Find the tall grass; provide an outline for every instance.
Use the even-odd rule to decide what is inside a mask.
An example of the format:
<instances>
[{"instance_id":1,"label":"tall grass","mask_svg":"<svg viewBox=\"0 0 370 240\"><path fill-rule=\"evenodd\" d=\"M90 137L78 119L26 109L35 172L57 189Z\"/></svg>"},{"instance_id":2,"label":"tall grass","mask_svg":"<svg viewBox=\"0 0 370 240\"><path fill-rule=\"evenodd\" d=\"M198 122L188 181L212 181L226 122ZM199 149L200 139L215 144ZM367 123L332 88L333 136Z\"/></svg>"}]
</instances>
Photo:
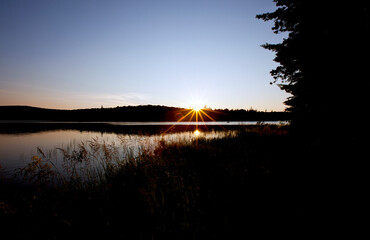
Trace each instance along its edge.
<instances>
[{"instance_id":1,"label":"tall grass","mask_svg":"<svg viewBox=\"0 0 370 240\"><path fill-rule=\"evenodd\" d=\"M165 148L172 146L185 146L192 145L199 141L206 141L233 136L238 132L229 130L231 131L219 131L203 132L199 136L195 136L193 132L186 132L171 134L148 136L133 136L125 134L121 135L117 134L115 140L108 142L104 138L95 137L87 141L82 141L77 144L74 140L64 148L56 148L52 150L45 151L38 146L37 153L25 167L17 169L16 175L22 177L24 181L43 186L48 185L67 185L82 188L86 186L94 186L107 182L106 178L122 168L134 163L137 164L155 156Z\"/></svg>"},{"instance_id":2,"label":"tall grass","mask_svg":"<svg viewBox=\"0 0 370 240\"><path fill-rule=\"evenodd\" d=\"M17 189L13 194L23 201L16 200L8 195L1 202L14 212L5 214L6 225L22 230L22 236L32 237L44 226L44 236L51 238L61 238L69 236L98 237L156 239L170 238L175 239L213 239L223 233L240 228L237 218L242 217L255 221L261 220L261 216L272 215L268 197L274 195L269 190L271 186L270 179L275 168L273 159L280 155L284 155L282 147L286 139L284 128L261 125L254 129L244 129L238 132L234 131L224 132L221 138L217 135L172 139L157 135L155 141L143 142L139 148L130 148L124 138L119 142L106 142L97 137L66 149L58 149L58 153L61 158L58 162L40 149L38 153L26 167L19 170L19 174L27 181L32 182L36 188Z\"/></svg>"}]
</instances>

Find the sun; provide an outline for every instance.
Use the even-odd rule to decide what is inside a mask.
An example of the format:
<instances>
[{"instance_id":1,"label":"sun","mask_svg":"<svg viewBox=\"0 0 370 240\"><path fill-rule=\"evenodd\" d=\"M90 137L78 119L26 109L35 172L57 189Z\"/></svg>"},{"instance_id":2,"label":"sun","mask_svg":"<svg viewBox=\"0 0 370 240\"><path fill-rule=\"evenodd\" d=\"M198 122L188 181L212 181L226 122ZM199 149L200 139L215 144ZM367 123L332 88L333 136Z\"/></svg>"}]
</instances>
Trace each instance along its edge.
<instances>
[{"instance_id":1,"label":"sun","mask_svg":"<svg viewBox=\"0 0 370 240\"><path fill-rule=\"evenodd\" d=\"M192 105L191 109L197 112L198 112L203 109L205 105L198 101L194 101Z\"/></svg>"},{"instance_id":2,"label":"sun","mask_svg":"<svg viewBox=\"0 0 370 240\"><path fill-rule=\"evenodd\" d=\"M204 101L198 98L194 99L195 98L191 98L189 104L190 108L184 109L179 111L178 114L180 117L175 123L162 133L163 134L167 133L169 131L174 128L177 123L182 122L189 122L189 125L194 125L190 123L194 122L195 124L196 129L193 133L197 138L201 133L199 129L198 130L199 125L204 124L205 128L208 129L207 125L206 124L207 121L211 121L216 122L216 120L212 118L213 113L220 113L206 106L205 101Z\"/></svg>"},{"instance_id":3,"label":"sun","mask_svg":"<svg viewBox=\"0 0 370 240\"><path fill-rule=\"evenodd\" d=\"M200 106L193 106L192 109L193 110L197 112L198 112L203 108Z\"/></svg>"}]
</instances>

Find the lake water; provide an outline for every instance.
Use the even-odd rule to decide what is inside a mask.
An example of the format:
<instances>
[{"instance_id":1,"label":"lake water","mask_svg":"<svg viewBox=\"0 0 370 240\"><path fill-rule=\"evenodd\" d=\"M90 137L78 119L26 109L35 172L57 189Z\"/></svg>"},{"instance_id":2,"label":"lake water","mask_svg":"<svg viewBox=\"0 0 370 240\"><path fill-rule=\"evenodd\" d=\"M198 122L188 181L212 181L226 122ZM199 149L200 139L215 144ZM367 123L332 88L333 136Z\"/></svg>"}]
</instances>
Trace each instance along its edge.
<instances>
[{"instance_id":1,"label":"lake water","mask_svg":"<svg viewBox=\"0 0 370 240\"><path fill-rule=\"evenodd\" d=\"M1 170L3 175L11 175L17 169L27 166L31 161L32 157L42 154L53 162L57 167L63 160L63 153L62 149L70 153L76 152L81 145L90 148L93 142L101 144L105 144L113 149L117 154L119 158L123 158L128 154L135 156L141 151L145 151L150 152L155 150L160 141L171 142L190 142L200 138L214 139L223 137L229 134L239 126L252 125L257 122L209 122L200 124L192 123L153 122L137 123L118 122L110 123L62 123L32 122L28 121L26 122L2 122L0 125L0 162ZM199 129L200 134L195 134L195 129ZM275 124L279 122L269 122ZM91 156L97 158L97 156Z\"/></svg>"}]
</instances>

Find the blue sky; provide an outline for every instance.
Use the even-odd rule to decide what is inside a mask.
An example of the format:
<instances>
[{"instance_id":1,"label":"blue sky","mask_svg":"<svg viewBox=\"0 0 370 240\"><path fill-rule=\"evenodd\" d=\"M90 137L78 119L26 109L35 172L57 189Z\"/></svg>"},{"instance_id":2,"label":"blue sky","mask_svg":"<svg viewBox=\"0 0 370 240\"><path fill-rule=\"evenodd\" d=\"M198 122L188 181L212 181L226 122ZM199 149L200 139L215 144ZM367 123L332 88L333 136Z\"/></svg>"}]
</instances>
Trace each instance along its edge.
<instances>
[{"instance_id":1,"label":"blue sky","mask_svg":"<svg viewBox=\"0 0 370 240\"><path fill-rule=\"evenodd\" d=\"M274 85L270 85L272 78L268 72L277 66L273 60L275 54L260 47L260 44L281 42L283 36L273 34L271 30L272 23L266 23L255 18L256 14L274 11L276 5L270 0L220 0L152 1L136 0L130 1L104 0L1 0L0 8L0 105L27 105L52 108L66 109L149 104L182 107L191 107L196 101L213 108L237 108L265 110L284 110L283 101L289 96Z\"/></svg>"}]
</instances>

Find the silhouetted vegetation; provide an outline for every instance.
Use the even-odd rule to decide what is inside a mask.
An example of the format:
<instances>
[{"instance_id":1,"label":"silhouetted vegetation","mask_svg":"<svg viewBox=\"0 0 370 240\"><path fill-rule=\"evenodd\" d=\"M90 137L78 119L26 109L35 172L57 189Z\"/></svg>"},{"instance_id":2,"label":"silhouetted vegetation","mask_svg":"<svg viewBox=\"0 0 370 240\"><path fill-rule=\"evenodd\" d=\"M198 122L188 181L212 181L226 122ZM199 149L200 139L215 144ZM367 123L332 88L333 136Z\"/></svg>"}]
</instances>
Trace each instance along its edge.
<instances>
[{"instance_id":1,"label":"silhouetted vegetation","mask_svg":"<svg viewBox=\"0 0 370 240\"><path fill-rule=\"evenodd\" d=\"M291 180L291 176L299 176L299 169L291 173L291 164L295 165L293 155L285 150L287 146L294 145L284 126L259 125L251 129L241 129L237 135L233 134L221 139L210 140L200 139L189 142L162 143L152 152L142 152L137 158L131 155L121 158L116 155L117 144L103 143L92 140L89 146L80 144L75 151L65 153L66 168L70 170L70 178L60 178L50 159L40 150L29 165L20 171L29 185L11 185L3 184L0 196L0 212L1 226L11 232L14 238L27 238L34 237L50 239L63 239L67 237L92 237L142 239L220 239L260 235L265 236L270 234L275 236L279 233L289 234L293 230L306 230L310 227L306 218L312 213L310 207L301 203L303 198L295 189L304 187ZM91 161L101 161L104 171L92 171L77 166L91 163ZM78 169L87 174L88 177L78 174ZM53 178L60 179L58 183L49 180ZM98 160L93 156L102 156Z\"/></svg>"},{"instance_id":2,"label":"silhouetted vegetation","mask_svg":"<svg viewBox=\"0 0 370 240\"><path fill-rule=\"evenodd\" d=\"M369 1L341 1L275 0L277 8L275 12L256 15L265 21L274 21L273 33L288 33L288 37L284 39L282 43L262 45L263 47L276 53L275 61L280 65L270 72L282 90L292 94L285 103L292 114L291 131L294 135L300 150L295 152L298 165L304 166L300 180L305 182L309 199L306 203L318 210L317 214L328 222L328 228L335 225L333 233L346 229L357 232L361 229L361 212L366 208L363 199L367 172L364 158L368 155L366 151L368 131L361 123L365 118L369 85L368 77L370 36L369 26ZM286 151L294 151L292 145Z\"/></svg>"},{"instance_id":3,"label":"silhouetted vegetation","mask_svg":"<svg viewBox=\"0 0 370 240\"><path fill-rule=\"evenodd\" d=\"M120 121L135 122L140 121L144 122L159 121L176 121L180 119L188 113L190 109L161 106L146 105L144 106L125 106L113 108L77 109L79 110L64 110L48 109L25 106L0 106L0 120L36 120L59 121L82 121L86 122L97 121ZM278 121L289 120L289 113L285 112L262 112L251 109L250 110L238 109L240 110L218 109L217 110L203 109L211 118L218 121ZM192 115L188 115L183 121L189 121ZM204 120L207 121L213 121L205 115ZM192 121L196 120L194 116Z\"/></svg>"},{"instance_id":4,"label":"silhouetted vegetation","mask_svg":"<svg viewBox=\"0 0 370 240\"><path fill-rule=\"evenodd\" d=\"M263 47L276 53L275 61L280 65L270 72L282 90L293 95L285 102L292 113L292 127L301 134L316 138L320 136L336 134L338 126L344 123L354 126L366 113L368 90L370 86L368 79L370 33L369 28L369 3L365 1L341 1L275 0L278 7L275 12L256 15L265 21L273 20L275 24L273 28L274 33L289 33L282 43L274 44L264 44ZM334 122L339 119L343 122L334 126ZM358 136L358 131L356 130L350 133Z\"/></svg>"},{"instance_id":5,"label":"silhouetted vegetation","mask_svg":"<svg viewBox=\"0 0 370 240\"><path fill-rule=\"evenodd\" d=\"M171 144L161 142L153 152L144 151L137 157L118 158L113 145L92 142L91 152L82 144L73 152L64 152L72 178L59 178L49 160L41 153L33 158L29 165L18 172L29 184L2 183L0 195L0 225L19 238L43 237L50 238L88 237L145 239L231 239L270 235L297 238L304 238L350 234L346 237L355 238L366 229L366 221L368 169L366 165L368 128L358 122L365 118L369 84L367 80L369 44L369 13L368 3L354 0L349 2L328 1L276 0L278 8L275 12L258 15L263 20L276 22L273 31L290 33L280 44L264 44L265 48L276 52L275 61L281 64L271 73L282 89L293 95L286 101L290 113L267 113L250 110L225 110L210 111L212 118L222 121L245 120L292 120L290 131L284 126L259 125L243 128L238 134L212 140L198 139L189 143L182 142ZM99 121L176 121L186 114L186 109L157 106L138 106L102 109L56 110L25 107L0 107L1 120ZM74 164L88 164L90 157L99 154L104 171L90 172L86 179L78 175ZM55 186L49 178L63 179Z\"/></svg>"}]
</instances>

